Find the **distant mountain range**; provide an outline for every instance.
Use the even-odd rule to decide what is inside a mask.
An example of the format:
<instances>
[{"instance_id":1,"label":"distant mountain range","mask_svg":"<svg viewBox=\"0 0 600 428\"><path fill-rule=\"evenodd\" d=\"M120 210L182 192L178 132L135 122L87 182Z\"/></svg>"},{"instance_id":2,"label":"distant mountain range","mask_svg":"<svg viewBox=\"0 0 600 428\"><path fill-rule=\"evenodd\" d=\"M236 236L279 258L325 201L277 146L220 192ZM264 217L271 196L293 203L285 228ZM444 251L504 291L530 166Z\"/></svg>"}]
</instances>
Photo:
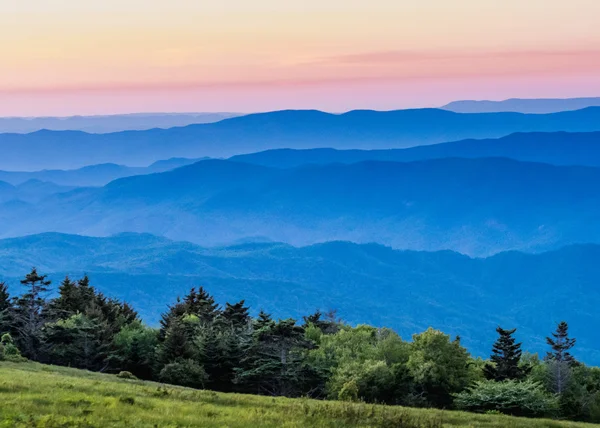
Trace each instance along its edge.
<instances>
[{"instance_id":1,"label":"distant mountain range","mask_svg":"<svg viewBox=\"0 0 600 428\"><path fill-rule=\"evenodd\" d=\"M453 157L468 158L503 157L524 161L548 163L558 165L600 166L600 132L584 133L574 133L559 132L555 133L517 133L498 139L476 140L468 140L402 149L374 150L340 150L323 148L302 150L286 149L278 149L243 155L233 156L230 160L256 164L270 167L289 168L312 164L345 163L354 163L366 161L385 161L406 162Z\"/></svg>"},{"instance_id":2,"label":"distant mountain range","mask_svg":"<svg viewBox=\"0 0 600 428\"><path fill-rule=\"evenodd\" d=\"M531 113L542 114L576 110L592 107L596 107L600 106L600 97L590 97L586 98L552 99L510 99L502 101L489 101L485 100L479 101L472 100L456 101L450 103L440 108L459 113L487 113L508 112Z\"/></svg>"},{"instance_id":3,"label":"distant mountain range","mask_svg":"<svg viewBox=\"0 0 600 428\"><path fill-rule=\"evenodd\" d=\"M166 160L158 161L147 167L132 167L114 164L105 164L93 165L73 170L45 170L29 172L19 171L0 171L0 180L14 185L18 185L32 180L57 184L64 186L86 187L87 186L102 186L116 179L130 176L162 172L170 170L197 162L204 159L171 158Z\"/></svg>"},{"instance_id":4,"label":"distant mountain range","mask_svg":"<svg viewBox=\"0 0 600 428\"><path fill-rule=\"evenodd\" d=\"M371 161L347 165L339 164L305 166L291 169L280 169L224 160L206 160L164 173L135 176L116 180L101 188L85 188L52 195L33 205L13 200L0 205L0 235L5 237L52 231L102 236L123 232L145 232L180 240L188 240L204 245L218 245L245 240L269 240L301 245L333 240L346 240L360 243L377 242L403 249L431 250L450 249L473 255L487 255L506 250L542 251L573 243L587 242L600 243L600 172L600 168L556 166L497 158L467 159L449 158L405 163Z\"/></svg>"},{"instance_id":5,"label":"distant mountain range","mask_svg":"<svg viewBox=\"0 0 600 428\"><path fill-rule=\"evenodd\" d=\"M105 133L132 130L144 130L156 128L167 128L202 123L210 123L237 116L237 113L141 113L137 114L131 114L96 116L47 117L0 117L0 133L29 133L42 130L67 131L83 131L93 133Z\"/></svg>"},{"instance_id":6,"label":"distant mountain range","mask_svg":"<svg viewBox=\"0 0 600 428\"><path fill-rule=\"evenodd\" d=\"M477 355L488 356L498 324L506 328L518 327L517 338L525 340L524 348L533 351L545 351L545 338L560 320L568 320L571 334L577 338L575 356L589 363L600 363L598 316L597 308L600 304L600 247L593 245L571 246L552 252L535 255L511 252L484 259L474 259L449 251L429 253L397 251L378 245L359 245L342 242L333 242L300 248L277 243L251 244L209 249L182 242L174 242L148 235L125 234L109 238L94 238L53 234L45 234L0 241L0 276L7 280L12 293L20 291L18 281L34 264L41 272L50 274L55 289L66 273L75 278L87 272L96 286L106 294L127 300L140 310L146 321L155 325L168 304L194 286L204 285L222 303L245 298L255 312L262 308L279 317L299 317L317 309L338 309L340 317L351 323L368 323L395 328L405 338L430 326L461 337L461 342Z\"/></svg>"},{"instance_id":7,"label":"distant mountain range","mask_svg":"<svg viewBox=\"0 0 600 428\"><path fill-rule=\"evenodd\" d=\"M529 115L516 113L460 114L438 109L404 110L387 112L355 111L339 115L313 111L285 111L243 116L212 123L162 130L132 131L104 134L92 134L76 131L41 131L29 134L0 134L0 169L8 170L31 171L42 169L71 169L99 163L115 163L136 166L147 165L158 160L174 157L196 158L201 157L225 157L276 148L290 148L301 149L326 147L340 149L379 149L400 148L473 138L498 138L516 132L553 132L557 131L580 132L600 131L600 108L590 108L582 110L542 115Z\"/></svg>"}]
</instances>

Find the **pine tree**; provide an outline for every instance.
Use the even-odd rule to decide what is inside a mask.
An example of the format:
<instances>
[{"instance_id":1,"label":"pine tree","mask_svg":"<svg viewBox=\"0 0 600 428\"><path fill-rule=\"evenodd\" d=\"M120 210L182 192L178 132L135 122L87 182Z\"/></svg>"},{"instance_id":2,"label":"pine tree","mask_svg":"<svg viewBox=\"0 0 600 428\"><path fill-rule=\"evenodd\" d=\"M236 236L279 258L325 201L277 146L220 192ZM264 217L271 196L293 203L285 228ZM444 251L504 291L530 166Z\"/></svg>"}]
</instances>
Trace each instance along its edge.
<instances>
[{"instance_id":1,"label":"pine tree","mask_svg":"<svg viewBox=\"0 0 600 428\"><path fill-rule=\"evenodd\" d=\"M576 339L568 337L568 325L564 320L557 325L556 331L552 333L552 337L547 337L546 340L551 349L546 355L546 359L548 366L548 378L550 387L555 393L562 394L570 382L572 375L571 368L577 364L575 358L570 354L569 350L575 346Z\"/></svg>"},{"instance_id":2,"label":"pine tree","mask_svg":"<svg viewBox=\"0 0 600 428\"><path fill-rule=\"evenodd\" d=\"M80 306L79 291L76 283L70 280L70 279L67 275L59 287L59 296L50 302L48 311L51 318L55 319L55 320L68 318L78 312L82 312Z\"/></svg>"},{"instance_id":3,"label":"pine tree","mask_svg":"<svg viewBox=\"0 0 600 428\"><path fill-rule=\"evenodd\" d=\"M36 360L37 359L41 341L41 332L44 322L43 313L46 306L46 301L43 293L50 291L48 287L52 282L47 279L47 275L39 275L35 267L20 283L28 289L20 298L16 299L15 310L15 322L17 327L19 347L27 358Z\"/></svg>"},{"instance_id":4,"label":"pine tree","mask_svg":"<svg viewBox=\"0 0 600 428\"><path fill-rule=\"evenodd\" d=\"M259 332L262 329L267 327L271 327L274 323L274 322L270 314L261 309L259 313L257 318L255 319L253 323L253 327L255 332Z\"/></svg>"},{"instance_id":5,"label":"pine tree","mask_svg":"<svg viewBox=\"0 0 600 428\"><path fill-rule=\"evenodd\" d=\"M232 327L237 328L243 328L247 326L250 320L249 308L244 306L245 302L243 299L239 302L234 304L227 303L222 315L225 319Z\"/></svg>"},{"instance_id":6,"label":"pine tree","mask_svg":"<svg viewBox=\"0 0 600 428\"><path fill-rule=\"evenodd\" d=\"M0 337L5 333L11 332L12 328L12 305L7 285L3 282L0 282Z\"/></svg>"},{"instance_id":7,"label":"pine tree","mask_svg":"<svg viewBox=\"0 0 600 428\"><path fill-rule=\"evenodd\" d=\"M196 360L197 353L185 325L181 320L174 319L170 322L163 341L158 350L158 360L163 366L176 361L190 359Z\"/></svg>"},{"instance_id":8,"label":"pine tree","mask_svg":"<svg viewBox=\"0 0 600 428\"><path fill-rule=\"evenodd\" d=\"M183 302L182 302L178 296L176 303L173 305L168 306L167 312L162 314L160 321L159 340L162 341L166 338L166 334L170 327L174 322L179 321L186 315L187 305Z\"/></svg>"},{"instance_id":9,"label":"pine tree","mask_svg":"<svg viewBox=\"0 0 600 428\"><path fill-rule=\"evenodd\" d=\"M530 369L519 365L522 353L521 347L521 343L516 343L515 339L513 335L517 329L507 330L498 327L496 330L500 336L494 344L490 359L492 363L484 365L484 374L488 380L502 381L512 379L517 380L521 380L529 373Z\"/></svg>"},{"instance_id":10,"label":"pine tree","mask_svg":"<svg viewBox=\"0 0 600 428\"><path fill-rule=\"evenodd\" d=\"M186 306L186 312L189 314L196 315L202 321L211 324L220 313L218 304L216 303L214 298L202 287L200 287L197 292L193 287L189 294L183 299Z\"/></svg>"},{"instance_id":11,"label":"pine tree","mask_svg":"<svg viewBox=\"0 0 600 428\"><path fill-rule=\"evenodd\" d=\"M575 364L576 362L575 358L570 354L569 350L575 346L576 339L568 337L568 325L565 321L561 321L557 326L556 332L552 333L552 337L547 337L546 340L551 349L547 354L546 359L569 363L571 365Z\"/></svg>"},{"instance_id":12,"label":"pine tree","mask_svg":"<svg viewBox=\"0 0 600 428\"><path fill-rule=\"evenodd\" d=\"M262 394L281 396L296 396L301 395L305 379L306 368L304 356L304 351L310 347L310 343L304 336L304 329L296 324L296 320L290 319L273 322L267 314L261 311L262 316L255 322L255 327L260 326L254 332L255 341L254 345L248 354L247 360L242 363L247 367L243 370L238 370L237 381L247 386L250 391Z\"/></svg>"},{"instance_id":13,"label":"pine tree","mask_svg":"<svg viewBox=\"0 0 600 428\"><path fill-rule=\"evenodd\" d=\"M310 325L317 327L324 334L334 334L338 332L340 324L336 319L336 312L332 310L324 315L320 310L316 310L313 314L303 317L304 322L303 327L306 328Z\"/></svg>"}]
</instances>

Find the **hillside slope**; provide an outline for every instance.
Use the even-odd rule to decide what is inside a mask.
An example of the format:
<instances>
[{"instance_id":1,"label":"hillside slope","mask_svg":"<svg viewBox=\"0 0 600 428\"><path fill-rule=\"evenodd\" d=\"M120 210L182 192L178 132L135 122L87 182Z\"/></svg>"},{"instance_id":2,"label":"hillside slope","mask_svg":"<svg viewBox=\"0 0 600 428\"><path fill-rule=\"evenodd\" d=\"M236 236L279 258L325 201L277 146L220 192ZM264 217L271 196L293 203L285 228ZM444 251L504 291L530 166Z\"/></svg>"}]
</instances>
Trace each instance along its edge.
<instances>
[{"instance_id":1,"label":"hillside slope","mask_svg":"<svg viewBox=\"0 0 600 428\"><path fill-rule=\"evenodd\" d=\"M162 159L173 157L224 157L276 148L310 148L325 147L343 149L377 149L400 148L473 138L496 138L517 132L554 132L559 131L582 132L600 131L600 108L590 108L581 110L542 115L529 115L517 113L460 114L438 109L401 110L388 112L372 111L353 111L340 115L314 111L283 111L249 115L224 120L216 123L195 125L164 130L130 131L105 134L92 134L76 131L40 131L29 134L0 134L0 169L25 170L77 168L92 164L113 163L141 166Z\"/></svg>"},{"instance_id":2,"label":"hillside slope","mask_svg":"<svg viewBox=\"0 0 600 428\"><path fill-rule=\"evenodd\" d=\"M270 167L289 168L312 164L343 163L355 163L367 161L382 161L407 162L454 157L466 158L504 157L521 161L546 163L556 165L600 166L600 132L586 133L576 133L558 132L556 133L518 133L497 139L467 140L401 149L373 150L338 150L325 148L301 150L285 149L278 149L243 155L234 156L229 160L251 163Z\"/></svg>"},{"instance_id":3,"label":"hillside slope","mask_svg":"<svg viewBox=\"0 0 600 428\"><path fill-rule=\"evenodd\" d=\"M563 167L493 158L480 159L441 159L408 163L390 162L364 162L350 165L334 164L283 170L236 162L216 160L204 161L168 172L118 179L99 189L81 189L51 196L36 204L0 204L0 238L51 231L101 236L124 232L148 233L205 245L226 245L243 240L270 240L302 245L334 240L346 240L360 243L377 242L398 248L430 251L448 249L471 255L483 256L507 250L541 251L581 242L600 243L600 225L596 220L600 215L600 168Z\"/></svg>"},{"instance_id":4,"label":"hillside slope","mask_svg":"<svg viewBox=\"0 0 600 428\"><path fill-rule=\"evenodd\" d=\"M431 326L462 338L462 343L475 355L488 356L497 325L520 328L517 334L527 350L541 352L546 350L545 337L561 319L567 320L577 341L575 356L588 363L600 364L600 354L596 345L600 340L600 334L595 327L600 320L596 307L600 306L600 265L600 246L582 245L536 255L511 252L484 259L474 259L448 251L431 253L399 251L373 244L359 245L342 242L334 242L298 248L278 243L245 244L220 248L203 248L187 242L174 242L156 236L128 234L107 238L95 238L55 234L45 234L0 241L0 278L7 281L12 293L21 292L18 280L34 266L51 276L55 289L66 274L75 278L87 273L103 293L131 302L147 322L156 324L169 303L188 292L191 287L205 285L221 304L245 299L255 313L262 308L279 317L301 317L318 309L338 309L340 317L353 324L365 323L394 328L406 339Z\"/></svg>"},{"instance_id":5,"label":"hillside slope","mask_svg":"<svg viewBox=\"0 0 600 428\"><path fill-rule=\"evenodd\" d=\"M230 427L234 428L269 427L277 428L284 427L382 427L399 426L409 428L428 428L484 426L491 428L591 428L597 425L534 419L526 419L494 415L478 415L469 413L323 401L266 397L202 391L147 382L118 379L112 375L93 373L79 370L29 363L19 364L0 362L0 425L18 428L37 426L52 428L68 426L76 428L85 427L145 428L164 427Z\"/></svg>"}]
</instances>

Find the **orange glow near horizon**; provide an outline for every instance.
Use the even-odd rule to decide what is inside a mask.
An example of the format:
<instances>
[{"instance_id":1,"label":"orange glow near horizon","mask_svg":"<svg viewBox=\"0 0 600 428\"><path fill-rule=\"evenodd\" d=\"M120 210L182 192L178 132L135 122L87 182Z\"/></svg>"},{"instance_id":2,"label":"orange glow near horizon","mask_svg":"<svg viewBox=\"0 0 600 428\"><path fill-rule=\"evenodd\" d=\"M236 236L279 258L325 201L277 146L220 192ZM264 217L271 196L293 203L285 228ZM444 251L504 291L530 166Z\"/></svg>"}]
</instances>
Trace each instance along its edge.
<instances>
[{"instance_id":1,"label":"orange glow near horizon","mask_svg":"<svg viewBox=\"0 0 600 428\"><path fill-rule=\"evenodd\" d=\"M0 115L46 115L101 114L143 111L260 111L287 108L316 108L333 111L361 108L386 109L440 105L457 98L562 97L600 95L600 29L597 24L600 8L598 0L500 0L431 0L409 1L307 0L288 5L272 0L224 0L215 5L193 0L112 0L81 2L74 0L5 0L0 3Z\"/></svg>"}]
</instances>

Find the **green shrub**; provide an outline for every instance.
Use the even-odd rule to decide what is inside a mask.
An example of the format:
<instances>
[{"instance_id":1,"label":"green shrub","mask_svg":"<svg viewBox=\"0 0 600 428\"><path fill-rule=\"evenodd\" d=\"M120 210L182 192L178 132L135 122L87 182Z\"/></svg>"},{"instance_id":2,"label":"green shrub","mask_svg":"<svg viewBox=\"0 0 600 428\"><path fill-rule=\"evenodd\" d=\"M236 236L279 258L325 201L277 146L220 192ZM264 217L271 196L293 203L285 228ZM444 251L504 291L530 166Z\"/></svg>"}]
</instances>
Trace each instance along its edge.
<instances>
[{"instance_id":1,"label":"green shrub","mask_svg":"<svg viewBox=\"0 0 600 428\"><path fill-rule=\"evenodd\" d=\"M168 364L162 369L159 375L160 382L171 384L185 386L195 388L203 388L208 378L208 377L203 367L194 361L189 359L187 360L180 360L176 362Z\"/></svg>"},{"instance_id":2,"label":"green shrub","mask_svg":"<svg viewBox=\"0 0 600 428\"><path fill-rule=\"evenodd\" d=\"M342 401L358 401L358 396L359 390L357 384L354 380L349 380L351 381L346 382L341 389L338 394L338 399Z\"/></svg>"},{"instance_id":3,"label":"green shrub","mask_svg":"<svg viewBox=\"0 0 600 428\"><path fill-rule=\"evenodd\" d=\"M553 416L558 411L558 402L557 397L549 394L545 391L541 384L529 380L521 382L512 380L502 382L488 381L480 381L466 391L455 395L455 405L460 409L484 413L494 411L517 416L537 417L542 416Z\"/></svg>"},{"instance_id":4,"label":"green shrub","mask_svg":"<svg viewBox=\"0 0 600 428\"><path fill-rule=\"evenodd\" d=\"M121 379L128 379L135 380L138 378L131 373L132 372L126 371L120 371L116 376Z\"/></svg>"},{"instance_id":5,"label":"green shrub","mask_svg":"<svg viewBox=\"0 0 600 428\"><path fill-rule=\"evenodd\" d=\"M1 337L0 342L0 361L4 360L14 362L23 362L27 360L23 357L22 357L19 350L14 343L12 337L7 333Z\"/></svg>"}]
</instances>

